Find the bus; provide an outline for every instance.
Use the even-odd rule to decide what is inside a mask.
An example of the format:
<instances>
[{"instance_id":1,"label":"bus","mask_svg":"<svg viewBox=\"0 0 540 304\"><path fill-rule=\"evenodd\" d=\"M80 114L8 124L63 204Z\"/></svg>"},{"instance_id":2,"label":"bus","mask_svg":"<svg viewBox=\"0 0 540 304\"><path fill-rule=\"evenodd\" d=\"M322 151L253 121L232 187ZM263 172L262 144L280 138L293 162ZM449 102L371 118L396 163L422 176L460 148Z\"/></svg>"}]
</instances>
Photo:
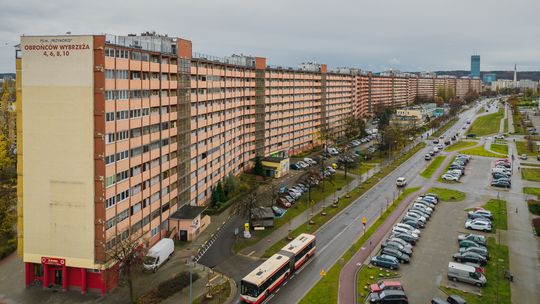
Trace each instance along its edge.
<instances>
[{"instance_id":1,"label":"bus","mask_svg":"<svg viewBox=\"0 0 540 304\"><path fill-rule=\"evenodd\" d=\"M313 235L302 233L284 247L278 253L273 255L242 279L240 285L240 300L246 303L260 303L269 296L268 295L283 283L290 275L304 264L309 258L315 254L316 248L316 237Z\"/></svg>"}]
</instances>

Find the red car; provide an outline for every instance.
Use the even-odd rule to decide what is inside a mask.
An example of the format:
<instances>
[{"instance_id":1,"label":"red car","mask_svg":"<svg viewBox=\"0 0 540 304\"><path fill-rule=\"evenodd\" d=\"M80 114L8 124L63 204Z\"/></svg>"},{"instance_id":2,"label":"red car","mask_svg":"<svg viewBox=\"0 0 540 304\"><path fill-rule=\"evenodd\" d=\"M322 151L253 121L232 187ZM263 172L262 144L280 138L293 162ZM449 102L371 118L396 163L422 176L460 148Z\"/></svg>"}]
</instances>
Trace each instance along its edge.
<instances>
[{"instance_id":1,"label":"red car","mask_svg":"<svg viewBox=\"0 0 540 304\"><path fill-rule=\"evenodd\" d=\"M384 290L402 290L403 292L403 287L399 281L383 281L381 280L376 283L370 285L370 291L373 293L378 293Z\"/></svg>"}]
</instances>

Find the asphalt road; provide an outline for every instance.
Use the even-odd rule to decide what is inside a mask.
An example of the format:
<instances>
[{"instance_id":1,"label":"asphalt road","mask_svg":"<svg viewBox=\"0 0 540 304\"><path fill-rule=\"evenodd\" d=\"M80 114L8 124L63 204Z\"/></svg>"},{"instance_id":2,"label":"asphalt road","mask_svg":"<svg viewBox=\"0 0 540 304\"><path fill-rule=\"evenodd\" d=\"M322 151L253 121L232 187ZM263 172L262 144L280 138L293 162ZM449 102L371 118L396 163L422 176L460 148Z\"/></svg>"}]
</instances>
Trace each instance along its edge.
<instances>
[{"instance_id":1,"label":"asphalt road","mask_svg":"<svg viewBox=\"0 0 540 304\"><path fill-rule=\"evenodd\" d=\"M327 271L363 232L363 228L360 219L365 216L369 224L376 220L386 205L387 201L391 201L397 194L395 180L401 176L406 177L409 183L413 182L425 165L423 157L431 148L431 143L427 147L418 152L407 161L372 188L348 207L343 212L333 219L322 229L317 234L318 251L316 256L298 273L277 290L265 303L298 303L304 296L319 280L321 270ZM479 107L474 107L460 114L460 120L444 133L447 137L460 132L467 119L474 116ZM300 276L300 281L296 278Z\"/></svg>"}]
</instances>

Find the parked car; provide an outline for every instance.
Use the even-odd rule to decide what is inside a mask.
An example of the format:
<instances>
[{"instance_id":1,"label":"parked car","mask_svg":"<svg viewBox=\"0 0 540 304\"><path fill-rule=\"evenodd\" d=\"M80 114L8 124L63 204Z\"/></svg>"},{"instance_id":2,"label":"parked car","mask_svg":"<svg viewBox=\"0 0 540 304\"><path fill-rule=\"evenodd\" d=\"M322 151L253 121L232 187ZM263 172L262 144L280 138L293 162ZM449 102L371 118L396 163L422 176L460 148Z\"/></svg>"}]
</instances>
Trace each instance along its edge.
<instances>
[{"instance_id":1,"label":"parked car","mask_svg":"<svg viewBox=\"0 0 540 304\"><path fill-rule=\"evenodd\" d=\"M463 240L470 240L482 245L486 246L487 243L486 238L485 236L477 234L469 233L467 234L462 234L458 235L458 241Z\"/></svg>"},{"instance_id":2,"label":"parked car","mask_svg":"<svg viewBox=\"0 0 540 304\"><path fill-rule=\"evenodd\" d=\"M473 252L458 252L453 255L453 259L457 262L471 262L483 266L487 264L487 259L480 255Z\"/></svg>"},{"instance_id":3,"label":"parked car","mask_svg":"<svg viewBox=\"0 0 540 304\"><path fill-rule=\"evenodd\" d=\"M379 292L386 290L403 290L403 287L399 281L385 281L381 280L376 283L370 285L370 292L378 293Z\"/></svg>"},{"instance_id":4,"label":"parked car","mask_svg":"<svg viewBox=\"0 0 540 304\"><path fill-rule=\"evenodd\" d=\"M408 218L404 218L400 221L413 227L418 229L419 228L424 228L425 226L422 222L418 221Z\"/></svg>"},{"instance_id":5,"label":"parked car","mask_svg":"<svg viewBox=\"0 0 540 304\"><path fill-rule=\"evenodd\" d=\"M388 303L409 303L406 294L401 290L385 290L379 293L370 293L369 296L369 302L372 303L381 303L379 304Z\"/></svg>"},{"instance_id":6,"label":"parked car","mask_svg":"<svg viewBox=\"0 0 540 304\"><path fill-rule=\"evenodd\" d=\"M475 242L470 240L462 240L460 241L459 242L459 247L462 248L477 247L486 248L486 247Z\"/></svg>"},{"instance_id":7,"label":"parked car","mask_svg":"<svg viewBox=\"0 0 540 304\"><path fill-rule=\"evenodd\" d=\"M295 163L290 165L290 169L296 170L300 170L302 167Z\"/></svg>"},{"instance_id":8,"label":"parked car","mask_svg":"<svg viewBox=\"0 0 540 304\"><path fill-rule=\"evenodd\" d=\"M445 174L440 177L444 180L449 181L457 181L455 182L459 181L459 177L455 175L449 174Z\"/></svg>"},{"instance_id":9,"label":"parked car","mask_svg":"<svg viewBox=\"0 0 540 304\"><path fill-rule=\"evenodd\" d=\"M468 212L468 216L471 220L472 219L479 217L486 218L492 220L493 218L491 211L487 210L478 210L474 211L470 211Z\"/></svg>"},{"instance_id":10,"label":"parked car","mask_svg":"<svg viewBox=\"0 0 540 304\"><path fill-rule=\"evenodd\" d=\"M395 237L389 237L387 240L387 241L396 242L408 248L413 249L413 245L406 241L402 239Z\"/></svg>"},{"instance_id":11,"label":"parked car","mask_svg":"<svg viewBox=\"0 0 540 304\"><path fill-rule=\"evenodd\" d=\"M463 298L458 295L450 295L447 299L446 301L450 304L467 304L467 303Z\"/></svg>"},{"instance_id":12,"label":"parked car","mask_svg":"<svg viewBox=\"0 0 540 304\"><path fill-rule=\"evenodd\" d=\"M406 178L404 177L398 177L396 181L396 185L399 187L403 187L406 186L407 182Z\"/></svg>"},{"instance_id":13,"label":"parked car","mask_svg":"<svg viewBox=\"0 0 540 304\"><path fill-rule=\"evenodd\" d=\"M410 234L398 232L393 232L390 237L394 238L399 238L411 244L411 245L415 245L419 238L414 236Z\"/></svg>"},{"instance_id":14,"label":"parked car","mask_svg":"<svg viewBox=\"0 0 540 304\"><path fill-rule=\"evenodd\" d=\"M426 217L426 215L417 210L416 210L410 209L412 210L408 210L408 213L407 211L406 216L422 221L425 223L426 223L429 218L430 217Z\"/></svg>"},{"instance_id":15,"label":"parked car","mask_svg":"<svg viewBox=\"0 0 540 304\"><path fill-rule=\"evenodd\" d=\"M393 256L397 258L401 263L409 263L410 261L410 256L407 254L397 249L388 247L384 247L381 251L382 254Z\"/></svg>"},{"instance_id":16,"label":"parked car","mask_svg":"<svg viewBox=\"0 0 540 304\"><path fill-rule=\"evenodd\" d=\"M286 208L290 208L291 204L292 203L289 203L286 199L282 198L277 198L276 200L276 204L277 204L282 207Z\"/></svg>"},{"instance_id":17,"label":"parked car","mask_svg":"<svg viewBox=\"0 0 540 304\"><path fill-rule=\"evenodd\" d=\"M498 179L500 180L494 180L491 182L491 186L495 187L510 188L511 188L511 183L509 181L505 180Z\"/></svg>"},{"instance_id":18,"label":"parked car","mask_svg":"<svg viewBox=\"0 0 540 304\"><path fill-rule=\"evenodd\" d=\"M307 157L303 159L303 161L310 165L314 165L318 163L317 162L310 158L307 158Z\"/></svg>"},{"instance_id":19,"label":"parked car","mask_svg":"<svg viewBox=\"0 0 540 304\"><path fill-rule=\"evenodd\" d=\"M394 233L404 233L412 235L412 236L417 238L420 236L416 234L415 233L410 231L410 230L400 227L393 226L392 231Z\"/></svg>"},{"instance_id":20,"label":"parked car","mask_svg":"<svg viewBox=\"0 0 540 304\"><path fill-rule=\"evenodd\" d=\"M462 247L464 248L459 248L459 252L473 252L483 256L488 260L489 260L489 253L486 247L466 247L468 248Z\"/></svg>"},{"instance_id":21,"label":"parked car","mask_svg":"<svg viewBox=\"0 0 540 304\"><path fill-rule=\"evenodd\" d=\"M407 229L413 233L414 233L420 236L421 235L420 230L417 229L407 224L402 223L398 223L394 226L399 227L401 227Z\"/></svg>"},{"instance_id":22,"label":"parked car","mask_svg":"<svg viewBox=\"0 0 540 304\"><path fill-rule=\"evenodd\" d=\"M375 267L376 266L387 268L394 270L399 268L399 261L393 256L382 254L383 255L373 256L371 259L371 265L372 263Z\"/></svg>"},{"instance_id":23,"label":"parked car","mask_svg":"<svg viewBox=\"0 0 540 304\"><path fill-rule=\"evenodd\" d=\"M521 154L520 157L521 160L527 160L528 157L527 154Z\"/></svg>"},{"instance_id":24,"label":"parked car","mask_svg":"<svg viewBox=\"0 0 540 304\"><path fill-rule=\"evenodd\" d=\"M487 281L484 275L475 268L475 267L468 265L453 262L449 262L447 275L449 280L456 281L460 281L478 286L480 287L486 285Z\"/></svg>"},{"instance_id":25,"label":"parked car","mask_svg":"<svg viewBox=\"0 0 540 304\"><path fill-rule=\"evenodd\" d=\"M279 217L283 215L285 212L285 210L280 208L276 206L273 206L271 207L274 214L274 215Z\"/></svg>"},{"instance_id":26,"label":"parked car","mask_svg":"<svg viewBox=\"0 0 540 304\"><path fill-rule=\"evenodd\" d=\"M168 261L174 252L175 247L174 246L174 241L169 238L163 238L150 248L144 259L143 266L145 270L156 272L159 267L165 262Z\"/></svg>"},{"instance_id":27,"label":"parked car","mask_svg":"<svg viewBox=\"0 0 540 304\"><path fill-rule=\"evenodd\" d=\"M449 303L445 300L441 298L437 297L436 298L432 298L432 299L430 303L433 304L447 304Z\"/></svg>"},{"instance_id":28,"label":"parked car","mask_svg":"<svg viewBox=\"0 0 540 304\"><path fill-rule=\"evenodd\" d=\"M471 220L471 219L466 221L465 226L466 229L476 230L478 231L491 232L492 228L492 225L490 221L486 221L482 219L477 219Z\"/></svg>"},{"instance_id":29,"label":"parked car","mask_svg":"<svg viewBox=\"0 0 540 304\"><path fill-rule=\"evenodd\" d=\"M297 165L298 165L303 168L306 168L310 166L305 162L303 161L299 161L298 163L297 161Z\"/></svg>"},{"instance_id":30,"label":"parked car","mask_svg":"<svg viewBox=\"0 0 540 304\"><path fill-rule=\"evenodd\" d=\"M432 158L430 154L425 154L424 159L427 161L431 160Z\"/></svg>"},{"instance_id":31,"label":"parked car","mask_svg":"<svg viewBox=\"0 0 540 304\"><path fill-rule=\"evenodd\" d=\"M406 247L397 242L387 241L386 241L382 243L381 246L382 249L386 248L390 248L398 250L401 252L410 256L412 255L412 249L408 247Z\"/></svg>"}]
</instances>

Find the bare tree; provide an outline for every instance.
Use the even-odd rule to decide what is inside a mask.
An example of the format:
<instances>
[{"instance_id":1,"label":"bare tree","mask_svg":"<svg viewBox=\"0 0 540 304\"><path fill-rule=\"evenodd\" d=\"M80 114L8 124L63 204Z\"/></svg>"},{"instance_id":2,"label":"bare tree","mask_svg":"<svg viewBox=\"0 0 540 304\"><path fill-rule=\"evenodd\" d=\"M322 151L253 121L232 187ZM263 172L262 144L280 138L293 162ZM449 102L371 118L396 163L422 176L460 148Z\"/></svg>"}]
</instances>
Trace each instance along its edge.
<instances>
[{"instance_id":1,"label":"bare tree","mask_svg":"<svg viewBox=\"0 0 540 304\"><path fill-rule=\"evenodd\" d=\"M256 191L252 191L246 195L245 198L238 202L235 207L234 212L237 215L243 218L247 218L251 230L252 224L251 226L252 217L259 215L262 213L260 202L258 200Z\"/></svg>"},{"instance_id":2,"label":"bare tree","mask_svg":"<svg viewBox=\"0 0 540 304\"><path fill-rule=\"evenodd\" d=\"M146 254L146 248L142 240L142 233L134 233L129 236L117 242L111 249L107 250L108 261L113 265L119 265L119 271L126 280L129 289L130 303L135 303L133 285L134 276L133 273L136 268L141 265ZM117 238L122 239L119 234Z\"/></svg>"}]
</instances>

